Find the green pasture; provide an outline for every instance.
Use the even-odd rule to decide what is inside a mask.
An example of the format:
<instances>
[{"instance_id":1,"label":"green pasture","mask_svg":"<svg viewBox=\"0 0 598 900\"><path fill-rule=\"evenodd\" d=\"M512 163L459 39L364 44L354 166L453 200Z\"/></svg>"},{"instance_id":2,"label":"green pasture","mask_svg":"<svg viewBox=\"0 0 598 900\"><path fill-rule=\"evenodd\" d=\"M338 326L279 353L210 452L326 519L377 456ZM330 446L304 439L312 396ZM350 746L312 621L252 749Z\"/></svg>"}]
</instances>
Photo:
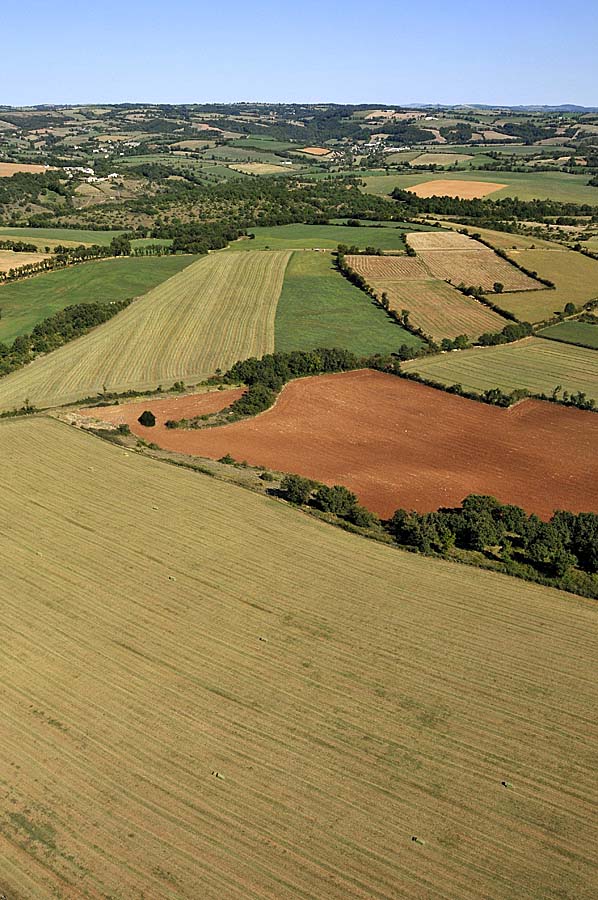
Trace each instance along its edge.
<instances>
[{"instance_id":1,"label":"green pasture","mask_svg":"<svg viewBox=\"0 0 598 900\"><path fill-rule=\"evenodd\" d=\"M69 306L84 303L116 301L140 296L178 272L198 258L190 255L157 257L126 257L87 262L0 286L0 341L9 342L21 334L30 332L37 323Z\"/></svg>"},{"instance_id":2,"label":"green pasture","mask_svg":"<svg viewBox=\"0 0 598 900\"><path fill-rule=\"evenodd\" d=\"M369 246L386 250L404 251L405 247L400 237L405 233L414 230L412 225L392 223L392 227L355 227L339 225L306 225L302 224L256 227L248 229L249 234L255 234L255 238L250 240L244 238L231 244L229 248L236 250L323 249L336 249L338 244L352 245L364 248Z\"/></svg>"},{"instance_id":3,"label":"green pasture","mask_svg":"<svg viewBox=\"0 0 598 900\"><path fill-rule=\"evenodd\" d=\"M598 322L594 324L576 321L571 320L556 324L541 330L538 334L545 338L553 340L593 349L598 349Z\"/></svg>"},{"instance_id":4,"label":"green pasture","mask_svg":"<svg viewBox=\"0 0 598 900\"><path fill-rule=\"evenodd\" d=\"M360 290L352 285L334 268L330 254L314 252L295 252L288 265L275 319L275 346L277 351L307 350L322 347L340 347L359 355L394 352L403 344L421 347L421 341L394 322Z\"/></svg>"},{"instance_id":5,"label":"green pasture","mask_svg":"<svg viewBox=\"0 0 598 900\"><path fill-rule=\"evenodd\" d=\"M587 175L572 175L560 172L531 172L521 173L498 171L453 171L407 174L364 174L365 192L381 196L390 194L393 189L398 187L404 190L421 183L436 180L470 180L506 184L507 186L488 195L487 199L497 200L506 197L516 197L525 201L536 199L549 199L561 202L568 202L598 206L598 189L587 185L588 179Z\"/></svg>"}]
</instances>

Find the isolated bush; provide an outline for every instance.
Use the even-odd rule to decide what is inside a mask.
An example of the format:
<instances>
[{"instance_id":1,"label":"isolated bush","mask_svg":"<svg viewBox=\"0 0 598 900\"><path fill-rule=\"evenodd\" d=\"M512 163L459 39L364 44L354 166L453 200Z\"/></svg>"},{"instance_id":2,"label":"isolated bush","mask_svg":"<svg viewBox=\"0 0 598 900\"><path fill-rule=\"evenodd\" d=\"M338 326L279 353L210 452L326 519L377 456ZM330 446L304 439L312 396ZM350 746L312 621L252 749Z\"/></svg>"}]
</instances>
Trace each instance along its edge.
<instances>
[{"instance_id":1,"label":"isolated bush","mask_svg":"<svg viewBox=\"0 0 598 900\"><path fill-rule=\"evenodd\" d=\"M149 410L145 410L138 418L138 422L145 427L154 427L156 423L155 415Z\"/></svg>"}]
</instances>

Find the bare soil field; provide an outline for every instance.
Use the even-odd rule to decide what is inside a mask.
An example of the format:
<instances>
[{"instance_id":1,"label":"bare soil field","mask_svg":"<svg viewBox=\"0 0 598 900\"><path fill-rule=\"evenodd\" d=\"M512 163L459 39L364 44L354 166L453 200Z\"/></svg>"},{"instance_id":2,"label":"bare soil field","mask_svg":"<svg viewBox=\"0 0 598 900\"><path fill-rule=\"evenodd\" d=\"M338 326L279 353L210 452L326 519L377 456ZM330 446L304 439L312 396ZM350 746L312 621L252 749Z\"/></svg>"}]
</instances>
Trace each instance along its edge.
<instances>
[{"instance_id":1,"label":"bare soil field","mask_svg":"<svg viewBox=\"0 0 598 900\"><path fill-rule=\"evenodd\" d=\"M6 272L12 269L16 269L32 263L36 263L44 259L48 258L49 254L44 253L26 252L17 252L6 250L0 250L0 272Z\"/></svg>"},{"instance_id":2,"label":"bare soil field","mask_svg":"<svg viewBox=\"0 0 598 900\"><path fill-rule=\"evenodd\" d=\"M245 388L223 390L212 390L179 397L152 398L122 403L108 407L98 407L82 408L78 410L78 415L98 421L116 425L123 424L129 425L132 431L142 436L162 437L172 432L163 424L170 419L178 420L221 411L232 403L244 393ZM137 421L143 411L150 409L156 417L156 425L150 429L142 427Z\"/></svg>"},{"instance_id":3,"label":"bare soil field","mask_svg":"<svg viewBox=\"0 0 598 900\"><path fill-rule=\"evenodd\" d=\"M5 162L0 162L0 177L10 177L15 174L19 173L40 174L49 171L56 170L56 167L47 166L36 164L32 164Z\"/></svg>"},{"instance_id":4,"label":"bare soil field","mask_svg":"<svg viewBox=\"0 0 598 900\"><path fill-rule=\"evenodd\" d=\"M225 900L514 900L595 900L598 889L596 801L597 689L592 666L598 652L597 604L492 573L408 554L330 528L265 497L116 448L57 422L40 419L0 422L3 463L0 473L3 662L0 743L0 886L10 900L95 898Z\"/></svg>"},{"instance_id":5,"label":"bare soil field","mask_svg":"<svg viewBox=\"0 0 598 900\"><path fill-rule=\"evenodd\" d=\"M453 180L432 180L405 188L420 197L425 198L435 196L446 196L464 199L472 199L481 198L508 186L502 183Z\"/></svg>"},{"instance_id":6,"label":"bare soil field","mask_svg":"<svg viewBox=\"0 0 598 900\"><path fill-rule=\"evenodd\" d=\"M514 503L547 518L557 509L598 511L598 415L529 400L507 411L452 395L413 382L369 370L360 371L307 378L288 383L274 407L261 415L232 425L201 430L172 430L159 427L145 428L136 422L138 405L129 417L124 405L98 412L129 423L133 432L167 449L218 459L228 453L239 460L285 472L294 472L330 484L341 483L355 492L366 507L386 517L399 507L412 508L421 512L456 505L469 493L492 494L503 502ZM166 405L157 406L161 421L172 417ZM152 400L145 407L153 410Z\"/></svg>"}]
</instances>

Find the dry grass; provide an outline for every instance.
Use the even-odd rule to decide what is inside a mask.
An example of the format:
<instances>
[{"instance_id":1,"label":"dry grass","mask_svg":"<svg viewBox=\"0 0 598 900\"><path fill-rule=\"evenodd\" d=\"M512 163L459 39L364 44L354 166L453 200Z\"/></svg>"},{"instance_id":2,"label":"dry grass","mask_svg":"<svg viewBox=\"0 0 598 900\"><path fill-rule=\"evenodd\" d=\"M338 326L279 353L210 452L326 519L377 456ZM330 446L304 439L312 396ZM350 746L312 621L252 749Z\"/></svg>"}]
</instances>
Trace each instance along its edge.
<instances>
[{"instance_id":1,"label":"dry grass","mask_svg":"<svg viewBox=\"0 0 598 900\"><path fill-rule=\"evenodd\" d=\"M199 260L146 294L113 319L84 336L0 380L0 409L19 407L26 398L39 407L62 404L96 393L106 386L109 390L144 389L178 380L197 379L211 373L218 367L225 369L238 359L274 351L274 318L289 253L279 252L216 253Z\"/></svg>"},{"instance_id":2,"label":"dry grass","mask_svg":"<svg viewBox=\"0 0 598 900\"><path fill-rule=\"evenodd\" d=\"M6 272L12 269L17 269L29 264L40 262L42 260L48 258L49 254L32 252L16 252L8 250L0 250L0 271Z\"/></svg>"},{"instance_id":3,"label":"dry grass","mask_svg":"<svg viewBox=\"0 0 598 900\"><path fill-rule=\"evenodd\" d=\"M274 164L257 162L247 162L249 163L236 164L229 164L229 168L241 173L251 175L259 175L280 174L288 171L288 167Z\"/></svg>"},{"instance_id":4,"label":"dry grass","mask_svg":"<svg viewBox=\"0 0 598 900\"><path fill-rule=\"evenodd\" d=\"M508 251L510 256L531 271L536 271L542 276L554 282L557 289L530 294L512 294L501 300L502 305L520 318L535 322L551 317L555 311L562 311L566 303L571 302L579 306L598 297L598 262L579 253L558 247L558 249L532 249Z\"/></svg>"},{"instance_id":5,"label":"dry grass","mask_svg":"<svg viewBox=\"0 0 598 900\"><path fill-rule=\"evenodd\" d=\"M453 180L432 180L408 187L407 190L414 193L418 196L424 198L435 196L445 196L466 199L481 198L508 186L502 183Z\"/></svg>"},{"instance_id":6,"label":"dry grass","mask_svg":"<svg viewBox=\"0 0 598 900\"><path fill-rule=\"evenodd\" d=\"M352 269L371 281L382 278L387 280L422 279L430 279L430 274L422 259L418 257L398 256L382 256L348 255L346 259L347 263Z\"/></svg>"},{"instance_id":7,"label":"dry grass","mask_svg":"<svg viewBox=\"0 0 598 900\"><path fill-rule=\"evenodd\" d=\"M464 296L452 286L441 280L399 281L386 281L382 279L372 282L379 296L385 291L388 296L391 309L399 310L408 309L410 313L410 321L436 340L446 337L453 339L459 335L465 334L471 339L477 339L482 333L501 331L508 322L504 318L473 298Z\"/></svg>"},{"instance_id":8,"label":"dry grass","mask_svg":"<svg viewBox=\"0 0 598 900\"><path fill-rule=\"evenodd\" d=\"M456 163L465 162L473 158L471 155L455 153L442 153L424 152L408 163L412 166L434 165L443 166L449 166Z\"/></svg>"},{"instance_id":9,"label":"dry grass","mask_svg":"<svg viewBox=\"0 0 598 900\"><path fill-rule=\"evenodd\" d=\"M364 900L446 899L539 900L554 896L594 900L598 891L596 801L597 688L591 665L598 652L597 604L504 577L403 553L331 529L263 497L119 450L52 421L3 422L0 503L7 524L0 549L3 578L3 725L0 735L0 885L8 897L130 897Z\"/></svg>"},{"instance_id":10,"label":"dry grass","mask_svg":"<svg viewBox=\"0 0 598 900\"><path fill-rule=\"evenodd\" d=\"M405 362L402 366L407 371L416 371L434 380L448 384L460 383L465 389L480 391L496 387L508 392L518 388L524 388L534 393L545 393L549 396L557 385L570 392L582 391L598 401L598 353L593 350L533 337L512 344L456 352Z\"/></svg>"},{"instance_id":11,"label":"dry grass","mask_svg":"<svg viewBox=\"0 0 598 900\"><path fill-rule=\"evenodd\" d=\"M56 167L34 164L17 163L7 162L0 162L0 177L10 177L18 173L40 174L49 171L56 170Z\"/></svg>"},{"instance_id":12,"label":"dry grass","mask_svg":"<svg viewBox=\"0 0 598 900\"><path fill-rule=\"evenodd\" d=\"M500 258L491 250L483 252L477 249L472 250L426 251L420 255L434 277L450 281L455 284L463 283L467 285L480 286L486 291L491 291L495 282L503 283L505 291L526 291L537 290L541 287L538 282L521 272L504 259Z\"/></svg>"},{"instance_id":13,"label":"dry grass","mask_svg":"<svg viewBox=\"0 0 598 900\"><path fill-rule=\"evenodd\" d=\"M455 232L430 231L430 232L421 231L407 234L406 238L411 247L417 252L437 250L472 250L487 251L488 249L482 244L465 235Z\"/></svg>"},{"instance_id":14,"label":"dry grass","mask_svg":"<svg viewBox=\"0 0 598 900\"><path fill-rule=\"evenodd\" d=\"M303 147L299 152L307 154L314 156L325 156L330 154L330 148L320 147Z\"/></svg>"}]
</instances>

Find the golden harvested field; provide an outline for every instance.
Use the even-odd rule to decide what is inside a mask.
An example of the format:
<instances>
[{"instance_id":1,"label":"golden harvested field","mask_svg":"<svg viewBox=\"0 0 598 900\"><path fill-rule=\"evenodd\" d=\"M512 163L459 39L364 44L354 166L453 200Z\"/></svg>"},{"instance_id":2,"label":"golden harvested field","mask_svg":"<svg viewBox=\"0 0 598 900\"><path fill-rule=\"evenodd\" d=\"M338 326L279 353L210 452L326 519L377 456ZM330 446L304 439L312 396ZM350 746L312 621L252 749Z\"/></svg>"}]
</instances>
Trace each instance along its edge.
<instances>
[{"instance_id":1,"label":"golden harvested field","mask_svg":"<svg viewBox=\"0 0 598 900\"><path fill-rule=\"evenodd\" d=\"M1 752L0 885L9 898L104 897L239 900L366 900L480 900L594 899L598 891L596 788L598 691L592 668L598 651L597 604L505 577L393 550L328 527L267 498L118 449L51 420L0 423L3 458L0 487L4 524L0 553L4 587Z\"/></svg>"},{"instance_id":2,"label":"golden harvested field","mask_svg":"<svg viewBox=\"0 0 598 900\"><path fill-rule=\"evenodd\" d=\"M330 149L323 147L303 147L299 152L307 154L314 156L325 156L330 154Z\"/></svg>"},{"instance_id":3,"label":"golden harvested field","mask_svg":"<svg viewBox=\"0 0 598 900\"><path fill-rule=\"evenodd\" d=\"M535 322L551 317L555 311L562 311L566 303L571 302L578 306L598 297L598 262L581 254L553 244L556 249L518 250L508 251L509 256L530 270L535 271L554 282L557 289L535 293L511 294L500 303L519 318Z\"/></svg>"},{"instance_id":4,"label":"golden harvested field","mask_svg":"<svg viewBox=\"0 0 598 900\"><path fill-rule=\"evenodd\" d=\"M199 260L146 294L112 319L80 338L0 380L0 410L20 407L26 398L39 407L63 404L97 393L105 386L110 390L155 388L160 383L167 385L176 380L198 380L219 367L225 369L240 358L272 352L274 348L274 317L290 252L285 251L261 252L216 253Z\"/></svg>"},{"instance_id":5,"label":"golden harvested field","mask_svg":"<svg viewBox=\"0 0 598 900\"><path fill-rule=\"evenodd\" d=\"M29 264L38 262L44 259L48 258L49 254L44 253L26 252L16 252L8 250L0 250L0 272L6 272L12 269L20 268Z\"/></svg>"},{"instance_id":6,"label":"golden harvested field","mask_svg":"<svg viewBox=\"0 0 598 900\"><path fill-rule=\"evenodd\" d=\"M456 163L465 162L473 158L470 154L448 153L440 153L424 152L408 163L412 166L434 165L443 166L449 166Z\"/></svg>"},{"instance_id":7,"label":"golden harvested field","mask_svg":"<svg viewBox=\"0 0 598 900\"><path fill-rule=\"evenodd\" d=\"M405 189L423 198L435 196L442 196L457 197L463 199L469 199L482 198L507 186L506 184L500 183L454 180L433 180L411 186Z\"/></svg>"},{"instance_id":8,"label":"golden harvested field","mask_svg":"<svg viewBox=\"0 0 598 900\"><path fill-rule=\"evenodd\" d=\"M475 250L488 252L488 248L466 235L455 232L432 231L428 232L423 231L421 232L413 232L406 235L407 243L418 253L423 251L450 250Z\"/></svg>"},{"instance_id":9,"label":"golden harvested field","mask_svg":"<svg viewBox=\"0 0 598 900\"><path fill-rule=\"evenodd\" d=\"M421 257L434 277L442 279L448 279L455 284L463 283L467 285L480 286L486 291L491 291L495 282L503 283L505 291L534 291L540 288L540 284L520 271L489 249L484 252L477 249L469 250L427 251L421 252Z\"/></svg>"},{"instance_id":10,"label":"golden harvested field","mask_svg":"<svg viewBox=\"0 0 598 900\"><path fill-rule=\"evenodd\" d=\"M346 255L346 262L352 269L371 281L381 278L402 280L407 279L430 279L430 274L422 259L418 257L398 256L370 256L369 255Z\"/></svg>"},{"instance_id":11,"label":"golden harvested field","mask_svg":"<svg viewBox=\"0 0 598 900\"><path fill-rule=\"evenodd\" d=\"M289 167L269 163L253 162L247 162L249 163L237 164L231 164L227 167L243 174L256 175L281 174L288 170Z\"/></svg>"},{"instance_id":12,"label":"golden harvested field","mask_svg":"<svg viewBox=\"0 0 598 900\"><path fill-rule=\"evenodd\" d=\"M436 340L467 334L470 339L476 339L483 333L490 331L500 331L507 324L505 319L472 297L466 297L445 281L433 278L430 269L424 261L424 254L417 257L383 257L358 255L346 257L347 263L364 277L375 290L379 299L384 292L388 295L391 310L409 309L410 321ZM448 238L462 238L462 236L449 234ZM462 251L451 251L451 255Z\"/></svg>"},{"instance_id":13,"label":"golden harvested field","mask_svg":"<svg viewBox=\"0 0 598 900\"><path fill-rule=\"evenodd\" d=\"M410 321L436 340L446 337L453 339L459 335L465 334L471 339L476 339L483 333L501 331L507 323L506 319L473 298L464 296L452 286L441 280L397 281L379 279L371 283L379 296L385 291L388 296L391 309L399 310L408 309L410 313Z\"/></svg>"},{"instance_id":14,"label":"golden harvested field","mask_svg":"<svg viewBox=\"0 0 598 900\"><path fill-rule=\"evenodd\" d=\"M32 164L5 162L0 162L0 177L10 177L15 174L20 173L38 174L57 169L56 167Z\"/></svg>"},{"instance_id":15,"label":"golden harvested field","mask_svg":"<svg viewBox=\"0 0 598 900\"><path fill-rule=\"evenodd\" d=\"M570 392L582 391L598 402L598 351L534 337L529 337L515 343L485 348L468 350L438 355L406 362L401 365L404 370L410 372L416 371L434 380L448 384L460 383L465 389L480 391L496 387L508 392L522 387L533 393L545 393L549 396L557 385Z\"/></svg>"},{"instance_id":16,"label":"golden harvested field","mask_svg":"<svg viewBox=\"0 0 598 900\"><path fill-rule=\"evenodd\" d=\"M495 282L503 283L505 291L536 290L541 287L539 283L524 274L499 256L492 250L469 236L454 232L420 232L407 234L408 242L434 278L450 281L454 284L462 283L475 286L481 285L485 291L491 291Z\"/></svg>"},{"instance_id":17,"label":"golden harvested field","mask_svg":"<svg viewBox=\"0 0 598 900\"><path fill-rule=\"evenodd\" d=\"M492 244L496 248L507 250L514 249L529 249L533 247L541 249L563 250L562 246L554 242L538 238L504 232L497 231L476 226L470 230L481 235L480 236ZM448 228L460 229L466 226L456 223L444 222L444 226Z\"/></svg>"}]
</instances>

